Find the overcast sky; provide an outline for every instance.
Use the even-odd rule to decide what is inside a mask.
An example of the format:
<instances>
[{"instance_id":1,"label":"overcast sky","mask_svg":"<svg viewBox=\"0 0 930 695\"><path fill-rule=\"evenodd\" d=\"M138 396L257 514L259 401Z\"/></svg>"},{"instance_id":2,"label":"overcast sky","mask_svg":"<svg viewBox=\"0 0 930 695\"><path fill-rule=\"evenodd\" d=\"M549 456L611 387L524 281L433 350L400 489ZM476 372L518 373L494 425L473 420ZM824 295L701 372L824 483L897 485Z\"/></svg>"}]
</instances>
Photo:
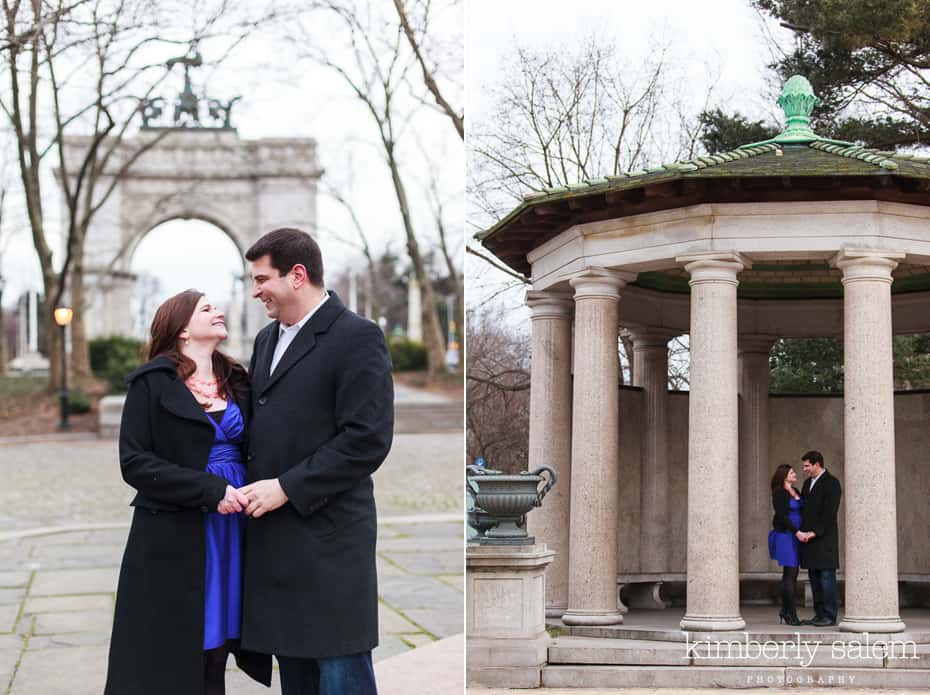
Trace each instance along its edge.
<instances>
[{"instance_id":1,"label":"overcast sky","mask_svg":"<svg viewBox=\"0 0 930 695\"><path fill-rule=\"evenodd\" d=\"M388 168L384 164L373 120L335 74L310 62L298 60L273 37L258 32L247 40L217 69L194 71L195 89L207 78L209 95L224 99L239 94L243 97L234 109L233 122L242 138L314 137L327 178L338 184L353 176L351 192L358 203L357 213L377 253L389 243L395 251L404 254L403 228ZM143 240L133 261L133 269L157 274L163 286L163 297L196 284L220 299L230 291L229 272L242 267L233 246L220 231L204 223L175 221ZM439 163L436 172L447 208L447 227L462 229L464 150L449 121L427 106L405 126L400 154L415 225L422 246L428 247L435 241L434 226L423 192L430 175L423 152ZM321 194L317 201L321 244L329 277L348 267L361 267L361 254L335 239L334 231L353 237L343 209ZM26 288L42 289L29 231L20 219L0 269L8 281L3 303L8 306ZM463 10L433 2L436 11L433 27L438 43L447 47L445 53L461 56ZM342 37L314 21L314 47L327 47L333 56L350 59ZM177 263L177 239L185 240L188 256L203 259L194 278L187 266ZM178 68L170 83L159 93L171 102L184 82ZM456 85L440 82L453 104L461 103L462 78L460 69ZM420 70L411 70L411 83L422 92ZM216 58L207 42L200 48L206 61ZM53 215L59 202L53 199L45 208ZM48 185L45 194L51 198L58 192Z\"/></svg>"},{"instance_id":2,"label":"overcast sky","mask_svg":"<svg viewBox=\"0 0 930 695\"><path fill-rule=\"evenodd\" d=\"M466 111L472 121L481 120L489 110L486 86L496 81L507 66L503 58L515 43L525 47L568 46L593 33L614 40L620 56L633 67L642 63L656 42L669 46L669 61L681 75L675 86L699 113L709 87L714 84L712 107L736 108L751 119L772 119L781 111L761 94L770 76L765 67L772 60L766 37L772 31L780 41L791 42L790 33L758 15L746 0L652 0L643 3L591 0L568 7L554 0L511 0L503 4L492 0L468 0L466 10L466 48L467 54ZM526 313L521 309L525 288L505 289L510 283L503 274L490 270L487 265L469 256L466 266L470 305L495 301L510 309L516 325L525 325Z\"/></svg>"}]
</instances>

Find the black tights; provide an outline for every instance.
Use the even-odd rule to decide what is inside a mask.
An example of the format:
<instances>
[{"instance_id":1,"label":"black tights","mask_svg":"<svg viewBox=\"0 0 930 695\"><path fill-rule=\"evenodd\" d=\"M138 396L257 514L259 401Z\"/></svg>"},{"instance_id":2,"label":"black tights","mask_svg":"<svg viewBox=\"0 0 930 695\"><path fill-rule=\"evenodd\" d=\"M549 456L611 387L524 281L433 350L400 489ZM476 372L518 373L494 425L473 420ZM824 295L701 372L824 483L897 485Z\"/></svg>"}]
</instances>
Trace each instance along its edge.
<instances>
[{"instance_id":1,"label":"black tights","mask_svg":"<svg viewBox=\"0 0 930 695\"><path fill-rule=\"evenodd\" d=\"M225 695L225 675L226 663L229 652L228 645L224 645L217 648L204 651L204 672L205 684L204 695Z\"/></svg>"},{"instance_id":2,"label":"black tights","mask_svg":"<svg viewBox=\"0 0 930 695\"><path fill-rule=\"evenodd\" d=\"M799 568L784 566L781 587L781 593L782 607L783 611L791 613L795 610L796 582L798 574Z\"/></svg>"}]
</instances>

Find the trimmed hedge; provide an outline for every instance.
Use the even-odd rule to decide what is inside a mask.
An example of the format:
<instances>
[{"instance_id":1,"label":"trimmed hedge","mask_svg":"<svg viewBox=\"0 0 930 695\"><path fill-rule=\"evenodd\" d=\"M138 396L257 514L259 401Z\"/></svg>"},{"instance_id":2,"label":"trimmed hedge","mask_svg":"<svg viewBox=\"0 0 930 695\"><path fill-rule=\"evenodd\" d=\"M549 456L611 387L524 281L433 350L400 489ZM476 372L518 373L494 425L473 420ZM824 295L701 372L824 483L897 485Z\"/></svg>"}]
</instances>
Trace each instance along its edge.
<instances>
[{"instance_id":1,"label":"trimmed hedge","mask_svg":"<svg viewBox=\"0 0 930 695\"><path fill-rule=\"evenodd\" d=\"M141 353L143 345L140 341L120 336L112 336L89 341L89 347L91 368L95 376L108 382L110 393L126 393L125 377L143 362Z\"/></svg>"},{"instance_id":2,"label":"trimmed hedge","mask_svg":"<svg viewBox=\"0 0 930 695\"><path fill-rule=\"evenodd\" d=\"M389 337L387 343L395 372L425 370L428 365L427 349L423 343L403 337Z\"/></svg>"},{"instance_id":3,"label":"trimmed hedge","mask_svg":"<svg viewBox=\"0 0 930 695\"><path fill-rule=\"evenodd\" d=\"M72 414L81 414L90 412L92 405L90 398L80 390L69 391L68 406L68 412Z\"/></svg>"}]
</instances>

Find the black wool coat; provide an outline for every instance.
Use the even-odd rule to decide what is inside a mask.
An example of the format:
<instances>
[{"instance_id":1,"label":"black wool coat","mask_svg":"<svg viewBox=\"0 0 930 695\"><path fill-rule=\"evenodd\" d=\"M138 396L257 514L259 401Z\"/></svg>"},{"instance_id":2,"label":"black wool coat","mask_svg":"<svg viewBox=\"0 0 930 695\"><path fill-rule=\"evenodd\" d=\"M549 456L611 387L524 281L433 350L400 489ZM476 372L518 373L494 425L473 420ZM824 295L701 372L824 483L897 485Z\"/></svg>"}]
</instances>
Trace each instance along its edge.
<instances>
[{"instance_id":1,"label":"black wool coat","mask_svg":"<svg viewBox=\"0 0 930 695\"><path fill-rule=\"evenodd\" d=\"M377 583L375 557L377 522L371 475L389 453L393 435L393 367L379 326L350 312L333 292L304 325L269 376L269 371L280 325L274 321L257 334L250 370L253 389L253 417L250 436L248 480L278 479L289 501L276 510L248 521L242 643L245 649L291 657L322 658L352 654L372 649L378 644Z\"/></svg>"},{"instance_id":2,"label":"black wool coat","mask_svg":"<svg viewBox=\"0 0 930 695\"><path fill-rule=\"evenodd\" d=\"M801 543L801 567L807 569L837 569L839 565L838 534L837 517L842 494L841 484L826 469L811 491L811 478L806 480L802 488L803 505L801 531L813 531L817 536L806 543Z\"/></svg>"},{"instance_id":3,"label":"black wool coat","mask_svg":"<svg viewBox=\"0 0 930 695\"><path fill-rule=\"evenodd\" d=\"M204 633L205 513L215 510L225 493L227 480L204 471L216 432L209 419L177 374L172 360L160 356L127 376L129 388L124 407L119 438L119 456L123 479L138 492L131 504L135 509L120 572L110 650L105 695L201 695L204 691L203 637ZM261 683L271 685L271 658L267 655L240 651L235 655L240 667ZM250 409L247 381L243 373L237 383L236 399L247 419Z\"/></svg>"},{"instance_id":4,"label":"black wool coat","mask_svg":"<svg viewBox=\"0 0 930 695\"><path fill-rule=\"evenodd\" d=\"M782 488L772 492L772 500L774 512L773 521L773 530L780 532L787 532L794 533L800 530L792 524L790 517L790 502L792 498L788 491ZM800 494L795 488L795 493Z\"/></svg>"}]
</instances>

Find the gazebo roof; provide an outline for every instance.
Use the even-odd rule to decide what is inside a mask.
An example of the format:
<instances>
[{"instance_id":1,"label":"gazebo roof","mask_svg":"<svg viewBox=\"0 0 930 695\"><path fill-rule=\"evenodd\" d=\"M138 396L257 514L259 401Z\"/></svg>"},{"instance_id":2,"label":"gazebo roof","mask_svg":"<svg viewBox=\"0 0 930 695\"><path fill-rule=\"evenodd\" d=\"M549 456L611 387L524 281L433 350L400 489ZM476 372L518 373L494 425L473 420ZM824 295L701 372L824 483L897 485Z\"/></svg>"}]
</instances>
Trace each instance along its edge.
<instances>
[{"instance_id":1,"label":"gazebo roof","mask_svg":"<svg viewBox=\"0 0 930 695\"><path fill-rule=\"evenodd\" d=\"M778 103L786 110L788 128L772 140L746 145L731 151L525 194L523 202L490 228L475 236L490 250L513 269L529 276L528 252L573 225L705 203L817 201L836 200L882 200L930 206L930 158L877 150L819 137L810 130L808 116L816 100L806 79L796 76L788 81Z\"/></svg>"}]
</instances>

